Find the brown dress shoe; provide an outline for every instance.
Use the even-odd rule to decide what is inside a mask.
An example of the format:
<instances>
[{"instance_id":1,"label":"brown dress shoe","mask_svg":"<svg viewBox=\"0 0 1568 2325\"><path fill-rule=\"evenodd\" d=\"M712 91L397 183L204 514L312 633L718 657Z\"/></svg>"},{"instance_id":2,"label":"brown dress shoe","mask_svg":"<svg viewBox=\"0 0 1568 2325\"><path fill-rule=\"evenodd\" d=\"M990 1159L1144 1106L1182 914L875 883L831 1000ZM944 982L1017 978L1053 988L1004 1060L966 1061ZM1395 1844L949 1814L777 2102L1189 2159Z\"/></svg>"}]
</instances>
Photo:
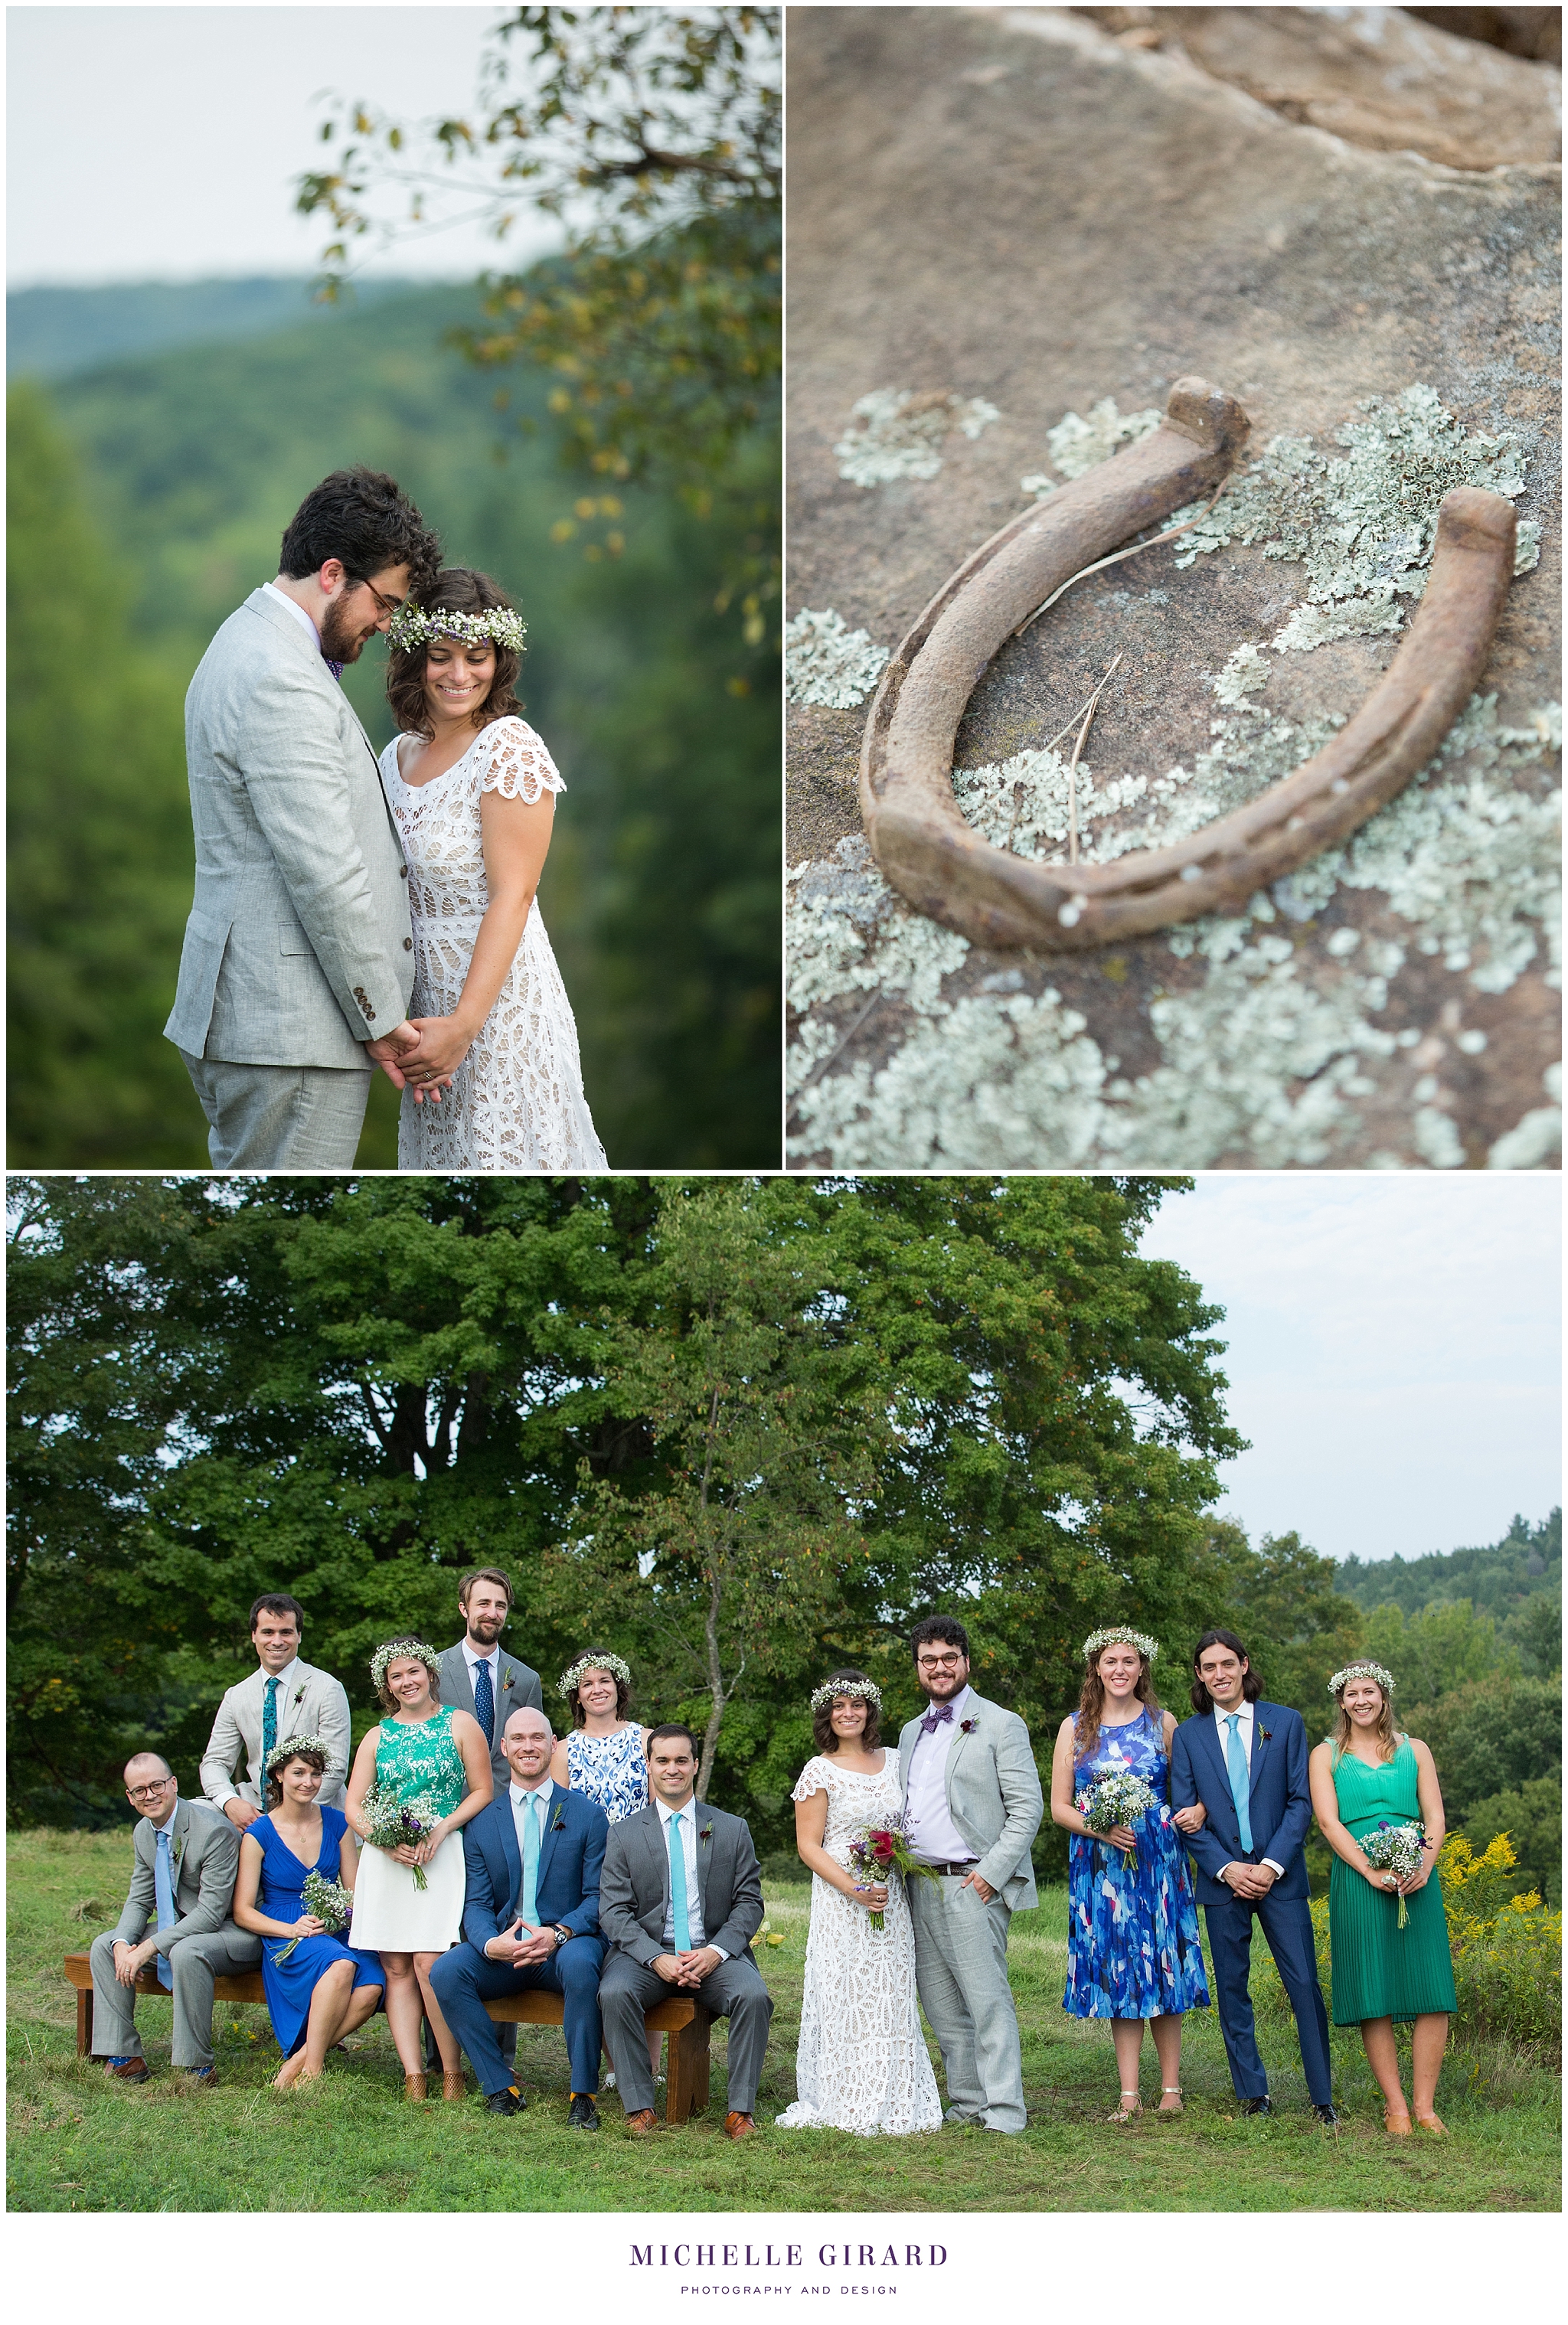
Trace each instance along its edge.
<instances>
[{"instance_id":1,"label":"brown dress shoe","mask_svg":"<svg viewBox=\"0 0 1568 2325\"><path fill-rule=\"evenodd\" d=\"M108 2060L104 2062L107 2075L112 2079L120 2080L134 2083L144 2082L150 2079L150 2071L142 2058L117 2061Z\"/></svg>"},{"instance_id":2,"label":"brown dress shoe","mask_svg":"<svg viewBox=\"0 0 1568 2325\"><path fill-rule=\"evenodd\" d=\"M628 2132L636 2136L649 2135L656 2129L657 2118L654 2109L644 2108L628 2114L626 2117L626 2127Z\"/></svg>"},{"instance_id":3,"label":"brown dress shoe","mask_svg":"<svg viewBox=\"0 0 1568 2325\"><path fill-rule=\"evenodd\" d=\"M732 2111L726 2115L724 2125L725 2135L732 2139L737 2140L754 2135L756 2129L754 2118L750 2114Z\"/></svg>"}]
</instances>

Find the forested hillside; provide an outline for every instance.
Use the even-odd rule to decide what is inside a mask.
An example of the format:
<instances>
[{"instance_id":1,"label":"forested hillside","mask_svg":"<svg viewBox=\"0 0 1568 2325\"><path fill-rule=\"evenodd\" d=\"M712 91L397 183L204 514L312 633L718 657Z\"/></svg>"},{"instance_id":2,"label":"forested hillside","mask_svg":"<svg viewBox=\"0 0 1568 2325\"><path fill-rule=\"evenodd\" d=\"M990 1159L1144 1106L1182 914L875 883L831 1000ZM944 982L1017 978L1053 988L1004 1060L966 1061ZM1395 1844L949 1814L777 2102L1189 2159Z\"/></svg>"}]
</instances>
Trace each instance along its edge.
<instances>
[{"instance_id":1,"label":"forested hillside","mask_svg":"<svg viewBox=\"0 0 1568 2325\"><path fill-rule=\"evenodd\" d=\"M314 281L308 277L258 276L181 283L114 283L90 287L38 286L6 293L6 370L8 378L60 379L109 360L164 348L238 338L325 316L330 311L314 302ZM352 295L362 308L415 288L411 283L384 277L359 281Z\"/></svg>"},{"instance_id":2,"label":"forested hillside","mask_svg":"<svg viewBox=\"0 0 1568 2325\"><path fill-rule=\"evenodd\" d=\"M450 325L477 319L472 291L441 286L232 339L176 347L13 390L11 403L12 1162L45 1166L205 1163L205 1125L160 1028L172 997L192 861L184 791L181 698L211 633L249 590L275 571L282 528L304 492L332 468L357 460L394 471L442 533L450 558L489 569L516 597L530 628L521 692L568 783L540 899L578 1015L587 1088L613 1162L700 1168L769 1162L777 1154L778 784L776 667L767 643L752 650L713 600L730 542L671 501L627 491L617 520L618 558L571 541L574 485L557 468L543 376L509 370L510 419L496 414L494 384L442 342ZM388 735L379 641L348 679L351 697L378 743ZM394 1162L393 1092L379 1077L359 1161ZM756 494L775 491L776 440L765 430L741 456ZM520 415L546 422L532 439L511 424Z\"/></svg>"}]
</instances>

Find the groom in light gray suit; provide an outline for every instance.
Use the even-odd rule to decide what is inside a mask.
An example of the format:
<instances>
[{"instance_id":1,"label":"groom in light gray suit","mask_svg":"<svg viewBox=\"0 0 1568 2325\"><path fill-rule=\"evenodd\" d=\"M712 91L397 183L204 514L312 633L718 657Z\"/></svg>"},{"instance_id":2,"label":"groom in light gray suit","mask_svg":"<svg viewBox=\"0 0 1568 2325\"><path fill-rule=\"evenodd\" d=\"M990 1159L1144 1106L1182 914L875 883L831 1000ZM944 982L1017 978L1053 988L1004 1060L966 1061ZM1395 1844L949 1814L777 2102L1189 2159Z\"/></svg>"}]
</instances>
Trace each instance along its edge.
<instances>
[{"instance_id":1,"label":"groom in light gray suit","mask_svg":"<svg viewBox=\"0 0 1568 2325\"><path fill-rule=\"evenodd\" d=\"M1011 1912L1038 1904L1029 1850L1044 1813L1043 1792L1024 1721L969 1687L970 1641L960 1623L935 1616L917 1624L912 1637L916 1677L931 1708L903 1728L899 1748L905 1823L913 1855L934 1867L939 1877L909 1882L919 1997L942 2052L950 2103L944 2120L1013 2135L1025 2128L1019 2035L1006 1963Z\"/></svg>"},{"instance_id":2,"label":"groom in light gray suit","mask_svg":"<svg viewBox=\"0 0 1568 2325\"><path fill-rule=\"evenodd\" d=\"M352 1169L375 1063L383 1063L399 1087L418 1050L418 1032L406 1021L413 978L412 927L403 851L382 788L375 753L338 680L410 592L435 579L441 545L391 477L357 468L333 474L305 499L283 537L278 578L254 591L217 633L192 681L186 700L188 771L196 848L196 893L184 939L175 1003L164 1033L181 1051L209 1124L209 1158L218 1169Z\"/></svg>"}]
</instances>

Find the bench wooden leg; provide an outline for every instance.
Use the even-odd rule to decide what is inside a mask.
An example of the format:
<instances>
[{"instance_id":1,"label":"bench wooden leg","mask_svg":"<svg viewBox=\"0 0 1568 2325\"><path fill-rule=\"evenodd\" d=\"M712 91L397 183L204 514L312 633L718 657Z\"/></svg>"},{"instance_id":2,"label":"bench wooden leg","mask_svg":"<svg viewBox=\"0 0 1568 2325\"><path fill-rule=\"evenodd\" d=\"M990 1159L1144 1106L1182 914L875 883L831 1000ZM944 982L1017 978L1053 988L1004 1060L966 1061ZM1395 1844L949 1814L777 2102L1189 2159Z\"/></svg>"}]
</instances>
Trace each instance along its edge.
<instances>
[{"instance_id":1,"label":"bench wooden leg","mask_svg":"<svg viewBox=\"0 0 1568 2325\"><path fill-rule=\"evenodd\" d=\"M94 2009L94 1991L90 1985L77 1991L77 2020L76 2048L78 2056L91 2056Z\"/></svg>"},{"instance_id":2,"label":"bench wooden leg","mask_svg":"<svg viewBox=\"0 0 1568 2325\"><path fill-rule=\"evenodd\" d=\"M699 2010L690 2024L667 2034L667 2121L673 2124L683 2123L691 2114L705 2109L710 2096L710 2034L711 2020L708 2013Z\"/></svg>"}]
</instances>

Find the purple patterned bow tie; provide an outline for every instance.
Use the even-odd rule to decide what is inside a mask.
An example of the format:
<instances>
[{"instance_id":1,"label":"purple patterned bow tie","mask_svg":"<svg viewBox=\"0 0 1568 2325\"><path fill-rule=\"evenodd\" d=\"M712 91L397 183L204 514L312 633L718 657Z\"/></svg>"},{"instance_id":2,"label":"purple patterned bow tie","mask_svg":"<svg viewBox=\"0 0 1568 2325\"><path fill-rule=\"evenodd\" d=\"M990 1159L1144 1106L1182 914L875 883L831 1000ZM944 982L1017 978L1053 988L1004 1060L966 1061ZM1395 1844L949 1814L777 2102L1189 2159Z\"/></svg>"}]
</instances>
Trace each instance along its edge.
<instances>
[{"instance_id":1,"label":"purple patterned bow tie","mask_svg":"<svg viewBox=\"0 0 1568 2325\"><path fill-rule=\"evenodd\" d=\"M953 1714L952 1706L951 1702L939 1709L932 1710L923 1717L921 1724L923 1733L933 1734L938 1726L943 1722L951 1720Z\"/></svg>"},{"instance_id":2,"label":"purple patterned bow tie","mask_svg":"<svg viewBox=\"0 0 1568 2325\"><path fill-rule=\"evenodd\" d=\"M340 682L343 670L346 664L323 654L322 658L336 681Z\"/></svg>"}]
</instances>

